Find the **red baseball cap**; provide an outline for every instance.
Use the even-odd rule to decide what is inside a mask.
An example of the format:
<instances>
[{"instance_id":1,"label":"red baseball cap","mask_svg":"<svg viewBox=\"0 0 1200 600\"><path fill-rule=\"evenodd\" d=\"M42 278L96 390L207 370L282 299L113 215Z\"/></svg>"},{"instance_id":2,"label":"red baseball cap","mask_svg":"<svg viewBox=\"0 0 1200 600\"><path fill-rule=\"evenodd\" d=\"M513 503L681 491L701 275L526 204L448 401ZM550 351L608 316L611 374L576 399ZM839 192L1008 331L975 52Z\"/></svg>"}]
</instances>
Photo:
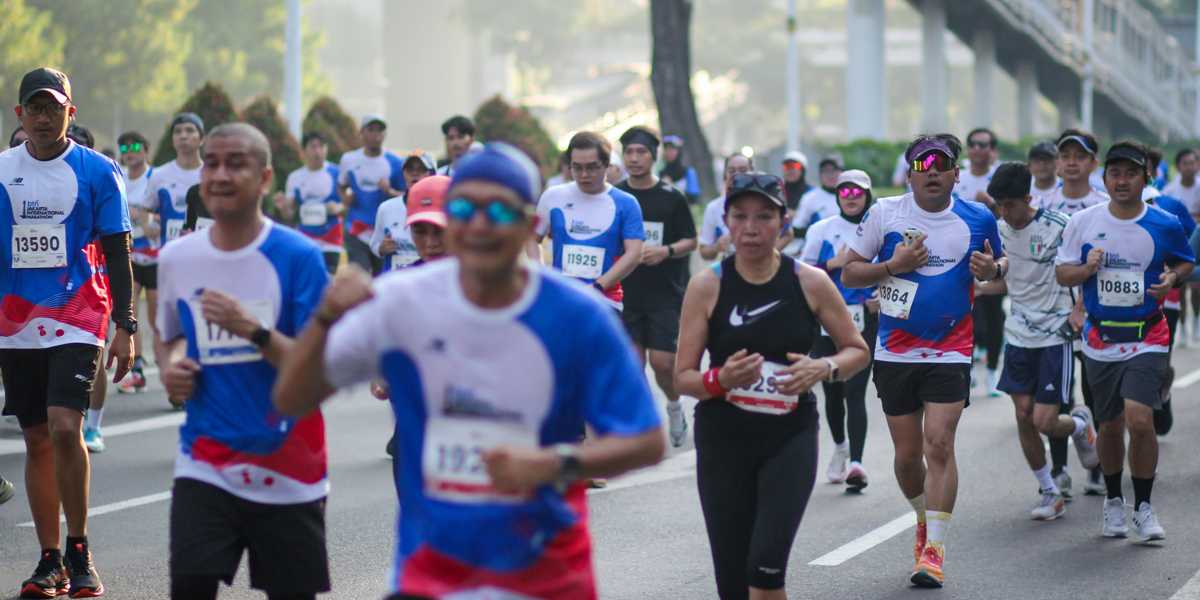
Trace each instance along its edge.
<instances>
[{"instance_id":1,"label":"red baseball cap","mask_svg":"<svg viewBox=\"0 0 1200 600\"><path fill-rule=\"evenodd\" d=\"M434 175L422 179L413 185L406 194L407 226L419 222L427 222L443 228L446 227L447 221L444 209L447 194L451 181L450 177L442 175Z\"/></svg>"}]
</instances>

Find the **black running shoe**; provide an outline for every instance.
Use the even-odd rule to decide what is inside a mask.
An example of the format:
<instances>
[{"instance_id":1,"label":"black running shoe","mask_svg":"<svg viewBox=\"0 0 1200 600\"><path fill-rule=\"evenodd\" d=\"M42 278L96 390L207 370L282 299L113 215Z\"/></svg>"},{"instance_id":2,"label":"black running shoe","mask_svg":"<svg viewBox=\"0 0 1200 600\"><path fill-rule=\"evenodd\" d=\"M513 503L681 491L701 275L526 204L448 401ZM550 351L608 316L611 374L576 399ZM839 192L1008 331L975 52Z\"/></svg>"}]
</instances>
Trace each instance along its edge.
<instances>
[{"instance_id":1,"label":"black running shoe","mask_svg":"<svg viewBox=\"0 0 1200 600\"><path fill-rule=\"evenodd\" d=\"M64 556L64 562L70 578L70 585L69 598L89 598L102 596L105 591L104 587L92 562L92 557L87 545L82 543L78 543L67 549Z\"/></svg>"},{"instance_id":2,"label":"black running shoe","mask_svg":"<svg viewBox=\"0 0 1200 600\"><path fill-rule=\"evenodd\" d=\"M53 598L66 593L70 590L70 583L60 555L55 551L44 551L38 564L32 576L23 582L20 592L20 598Z\"/></svg>"}]
</instances>

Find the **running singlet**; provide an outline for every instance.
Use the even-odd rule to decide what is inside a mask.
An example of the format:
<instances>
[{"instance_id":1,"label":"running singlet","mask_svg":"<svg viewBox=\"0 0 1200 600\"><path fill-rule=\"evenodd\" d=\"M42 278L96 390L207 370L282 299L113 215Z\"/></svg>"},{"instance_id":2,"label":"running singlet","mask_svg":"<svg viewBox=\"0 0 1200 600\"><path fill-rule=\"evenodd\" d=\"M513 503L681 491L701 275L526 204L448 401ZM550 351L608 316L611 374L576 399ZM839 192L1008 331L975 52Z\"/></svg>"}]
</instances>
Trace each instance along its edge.
<instances>
[{"instance_id":1,"label":"running singlet","mask_svg":"<svg viewBox=\"0 0 1200 600\"><path fill-rule=\"evenodd\" d=\"M1005 337L1013 345L1024 348L1041 348L1061 345L1071 337L1064 334L1064 328L1073 306L1069 290L1056 282L1055 262L1069 218L1066 214L1039 208L1032 221L1018 231L1002 220L998 225L1005 252L1009 259L1009 267L1005 280L1011 304L1011 315L1005 320Z\"/></svg>"},{"instance_id":2,"label":"running singlet","mask_svg":"<svg viewBox=\"0 0 1200 600\"><path fill-rule=\"evenodd\" d=\"M155 168L148 182L143 206L158 215L160 227L160 247L179 238L184 231L187 214L187 193L190 187L200 184L200 168L184 171L174 160L164 165Z\"/></svg>"},{"instance_id":3,"label":"running singlet","mask_svg":"<svg viewBox=\"0 0 1200 600\"><path fill-rule=\"evenodd\" d=\"M819 221L829 217L840 214L840 209L835 194L819 187L815 187L804 194L799 203L796 214L792 222L792 227L798 229L807 229Z\"/></svg>"},{"instance_id":4,"label":"running singlet","mask_svg":"<svg viewBox=\"0 0 1200 600\"><path fill-rule=\"evenodd\" d=\"M411 231L407 223L406 194L385 201L380 206L375 220L376 226L370 239L369 245L372 252L383 259L383 272L396 270L410 266L420 257L411 237ZM397 247L394 253L385 257L380 254L380 246L385 238L390 238L396 243Z\"/></svg>"},{"instance_id":5,"label":"running singlet","mask_svg":"<svg viewBox=\"0 0 1200 600\"><path fill-rule=\"evenodd\" d=\"M629 194L607 184L604 192L592 195L580 191L577 184L573 182L547 189L539 199L537 210L539 217L537 233L544 236L549 232L553 248L553 266L568 275L590 284L611 268L624 252L625 240L645 240L642 214L637 200ZM623 289L619 283L604 292L611 304L618 310L622 309Z\"/></svg>"},{"instance_id":6,"label":"running singlet","mask_svg":"<svg viewBox=\"0 0 1200 600\"><path fill-rule=\"evenodd\" d=\"M163 247L159 256L158 328L164 342L186 337L187 356L201 365L193 396L186 403L186 419L180 429L180 450L175 462L175 477L203 481L249 501L271 504L294 504L318 500L328 494L324 424L319 410L299 420L276 412L270 399L277 372L249 340L242 339L203 318L199 292L207 288L232 296L260 322L286 336L295 337L318 304L328 279L321 253L314 243L293 230L266 221L254 243L232 252L217 250L203 230Z\"/></svg>"},{"instance_id":7,"label":"running singlet","mask_svg":"<svg viewBox=\"0 0 1200 600\"><path fill-rule=\"evenodd\" d=\"M103 346L112 307L99 244L92 243L102 237L131 231L126 194L119 166L105 156L69 141L61 155L46 161L34 159L24 145L0 153L0 212L0 245L0 349L39 349L74 343Z\"/></svg>"},{"instance_id":8,"label":"running singlet","mask_svg":"<svg viewBox=\"0 0 1200 600\"><path fill-rule=\"evenodd\" d=\"M158 240L153 240L147 237L140 223L133 220L131 232L132 241L131 250L131 263L146 266L156 264L159 245ZM144 209L144 203L149 180L155 170L149 166L146 172L138 179L132 180L123 172L122 174L129 206Z\"/></svg>"},{"instance_id":9,"label":"running singlet","mask_svg":"<svg viewBox=\"0 0 1200 600\"><path fill-rule=\"evenodd\" d=\"M1106 204L1092 207L1073 216L1067 226L1056 263L1073 265L1085 264L1091 248L1099 248L1106 252L1100 270L1083 283L1083 298L1088 316L1083 331L1083 352L1090 358L1101 361L1121 361L1145 352L1168 352L1169 338L1168 323L1161 316L1161 302L1148 293L1148 288L1156 283L1169 262L1195 262L1195 258L1177 218L1158 208L1146 204L1138 217L1127 220L1115 218ZM1140 341L1123 337L1141 332ZM1103 340L1102 332L1111 340Z\"/></svg>"},{"instance_id":10,"label":"running singlet","mask_svg":"<svg viewBox=\"0 0 1200 600\"><path fill-rule=\"evenodd\" d=\"M583 482L571 485L564 495L546 485L531 496L508 495L492 487L480 454L496 446L540 447L577 442L585 423L600 435L637 436L662 427L646 381L616 315L594 295L550 268L529 264L526 291L513 305L499 309L480 309L465 298L458 283L458 260L450 258L376 279L374 299L349 313L331 329L325 353L325 374L336 388L383 377L389 386L396 424L397 456L394 466L400 508L395 568L390 583L396 590L416 596L446 598L596 598Z\"/></svg>"},{"instance_id":11,"label":"running singlet","mask_svg":"<svg viewBox=\"0 0 1200 600\"><path fill-rule=\"evenodd\" d=\"M353 192L353 200L346 212L345 225L347 232L365 243L369 243L375 224L375 218L379 207L387 198L378 183L385 178L394 190L402 192L405 188L402 171L403 163L401 159L387 150L377 157L368 157L361 148L344 153L338 168L340 185L348 185Z\"/></svg>"},{"instance_id":12,"label":"running singlet","mask_svg":"<svg viewBox=\"0 0 1200 600\"><path fill-rule=\"evenodd\" d=\"M1047 209L1066 214L1070 216L1092 206L1106 203L1110 200L1106 193L1093 189L1085 196L1081 198L1068 198L1064 195L1062 186L1058 186L1051 194L1043 196L1039 202L1033 204L1034 207Z\"/></svg>"},{"instance_id":13,"label":"running singlet","mask_svg":"<svg viewBox=\"0 0 1200 600\"><path fill-rule=\"evenodd\" d=\"M929 255L927 264L915 271L887 278L878 285L881 308L876 359L888 362L917 363L970 363L973 345L973 323L971 311L974 297L974 280L969 270L969 253L983 250L984 241L988 240L996 258L1003 256L996 220L984 205L952 196L948 207L937 213L926 212L917 205L913 195L909 194L881 199L869 208L848 247L859 255L869 260L877 257L881 262L891 258L905 231L911 229L926 235L924 243Z\"/></svg>"},{"instance_id":14,"label":"running singlet","mask_svg":"<svg viewBox=\"0 0 1200 600\"><path fill-rule=\"evenodd\" d=\"M874 288L847 288L841 280L842 269L838 268L831 270L827 268L828 261L846 249L849 241L855 238L858 225L842 218L840 214L820 221L809 228L806 238L802 260L806 263L826 271L835 284L843 299L858 330L862 331L865 324L864 304L872 295Z\"/></svg>"},{"instance_id":15,"label":"running singlet","mask_svg":"<svg viewBox=\"0 0 1200 600\"><path fill-rule=\"evenodd\" d=\"M328 206L340 202L337 192L338 171L336 166L326 162L324 168L314 171L302 166L289 174L285 185L286 195L295 202L300 232L311 239L325 252L340 252L343 244L343 235L339 217L329 212Z\"/></svg>"}]
</instances>

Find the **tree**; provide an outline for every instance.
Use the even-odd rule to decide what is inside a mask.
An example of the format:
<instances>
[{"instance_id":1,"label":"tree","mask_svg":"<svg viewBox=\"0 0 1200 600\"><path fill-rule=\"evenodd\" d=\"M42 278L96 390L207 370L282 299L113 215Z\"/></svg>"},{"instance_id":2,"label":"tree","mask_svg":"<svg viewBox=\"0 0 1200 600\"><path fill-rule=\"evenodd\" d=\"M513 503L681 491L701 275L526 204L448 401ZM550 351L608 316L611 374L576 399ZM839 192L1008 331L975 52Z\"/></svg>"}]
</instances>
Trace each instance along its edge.
<instances>
[{"instance_id":1,"label":"tree","mask_svg":"<svg viewBox=\"0 0 1200 600\"><path fill-rule=\"evenodd\" d=\"M338 163L344 152L358 148L361 144L358 128L354 120L340 105L335 99L329 96L323 96L314 102L303 120L302 129L304 133L315 131L320 133L324 136L329 147L329 160Z\"/></svg>"},{"instance_id":2,"label":"tree","mask_svg":"<svg viewBox=\"0 0 1200 600\"><path fill-rule=\"evenodd\" d=\"M289 174L303 165L300 144L290 132L287 123L279 113L275 101L265 94L255 99L242 110L242 120L258 128L267 138L270 143L275 181L274 190L282 190Z\"/></svg>"},{"instance_id":3,"label":"tree","mask_svg":"<svg viewBox=\"0 0 1200 600\"><path fill-rule=\"evenodd\" d=\"M477 136L484 141L505 141L521 149L537 163L544 176L556 172L558 164L558 151L554 142L538 121L527 109L510 105L497 95L483 103L476 111L474 119L477 129Z\"/></svg>"},{"instance_id":4,"label":"tree","mask_svg":"<svg viewBox=\"0 0 1200 600\"><path fill-rule=\"evenodd\" d=\"M238 114L232 101L221 86L210 81L194 93L174 114L185 112L194 112L204 121L206 131L210 130L220 124L239 120ZM174 159L176 155L172 142L172 128L169 121L159 142L152 163L156 165L161 165Z\"/></svg>"},{"instance_id":5,"label":"tree","mask_svg":"<svg viewBox=\"0 0 1200 600\"><path fill-rule=\"evenodd\" d=\"M665 134L680 134L686 141L685 152L697 172L706 195L715 195L717 188L712 168L713 158L704 133L700 125L690 84L691 68L690 29L693 4L691 0L650 0L652 48L651 82L659 115L661 131Z\"/></svg>"},{"instance_id":6,"label":"tree","mask_svg":"<svg viewBox=\"0 0 1200 600\"><path fill-rule=\"evenodd\" d=\"M3 16L0 21L0 63L0 101L16 104L20 79L27 72L39 66L62 66L64 41L62 32L52 27L52 14L27 4L22 0L4 0ZM13 127L7 127L3 133L7 141L7 133Z\"/></svg>"}]
</instances>

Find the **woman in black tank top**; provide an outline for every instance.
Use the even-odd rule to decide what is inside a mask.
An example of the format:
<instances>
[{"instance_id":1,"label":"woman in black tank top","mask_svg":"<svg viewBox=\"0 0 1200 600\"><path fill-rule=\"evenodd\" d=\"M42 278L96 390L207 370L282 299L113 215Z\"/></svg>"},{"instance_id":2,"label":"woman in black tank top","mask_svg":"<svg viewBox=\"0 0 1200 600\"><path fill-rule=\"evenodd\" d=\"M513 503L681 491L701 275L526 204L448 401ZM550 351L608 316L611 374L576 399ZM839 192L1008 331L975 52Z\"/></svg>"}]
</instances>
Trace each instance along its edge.
<instances>
[{"instance_id":1,"label":"woman in black tank top","mask_svg":"<svg viewBox=\"0 0 1200 600\"><path fill-rule=\"evenodd\" d=\"M868 348L849 316L839 292L824 272L780 254L774 247L784 227L785 208L778 178L762 173L736 175L727 193L725 218L737 253L691 278L684 300L675 375L676 390L700 399L695 415L698 486L721 599L786 598L784 587L788 555L816 478L818 415L810 388L824 380L843 380L868 365ZM810 359L809 352L823 324L839 351L826 358ZM707 349L711 368L701 372L701 359Z\"/></svg>"}]
</instances>

